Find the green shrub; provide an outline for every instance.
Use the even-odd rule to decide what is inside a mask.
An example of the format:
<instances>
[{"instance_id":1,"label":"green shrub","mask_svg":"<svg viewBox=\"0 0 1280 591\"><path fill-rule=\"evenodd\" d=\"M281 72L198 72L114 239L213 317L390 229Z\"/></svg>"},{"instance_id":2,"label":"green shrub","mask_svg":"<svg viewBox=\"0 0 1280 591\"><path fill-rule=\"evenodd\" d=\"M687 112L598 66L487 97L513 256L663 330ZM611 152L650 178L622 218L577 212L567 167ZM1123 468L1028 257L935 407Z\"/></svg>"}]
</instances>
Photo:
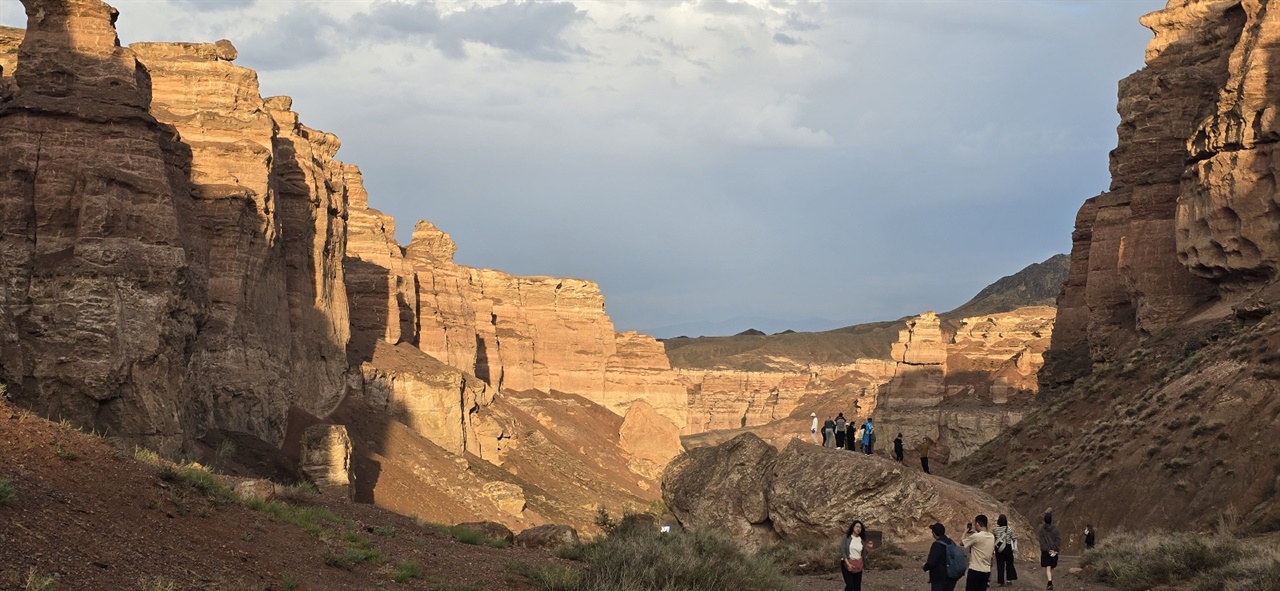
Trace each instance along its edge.
<instances>
[{"instance_id":1,"label":"green shrub","mask_svg":"<svg viewBox=\"0 0 1280 591\"><path fill-rule=\"evenodd\" d=\"M762 555L746 555L730 537L715 532L699 530L665 533L632 528L582 545L582 555L589 568L583 573L579 589L621 591L709 591L727 589L746 591L770 591L789 590L793 588L772 560Z\"/></svg>"},{"instance_id":2,"label":"green shrub","mask_svg":"<svg viewBox=\"0 0 1280 591\"><path fill-rule=\"evenodd\" d=\"M421 578L421 569L418 564L412 561L398 561L392 575L392 580L397 583L403 583L415 578Z\"/></svg>"},{"instance_id":3,"label":"green shrub","mask_svg":"<svg viewBox=\"0 0 1280 591\"><path fill-rule=\"evenodd\" d=\"M27 574L23 582L23 591L54 591L57 587L57 582L55 577L51 575L44 575L40 574L33 567Z\"/></svg>"},{"instance_id":4,"label":"green shrub","mask_svg":"<svg viewBox=\"0 0 1280 591\"><path fill-rule=\"evenodd\" d=\"M173 591L176 587L176 583L162 577L144 577L139 580L138 586L141 591Z\"/></svg>"},{"instance_id":5,"label":"green shrub","mask_svg":"<svg viewBox=\"0 0 1280 591\"><path fill-rule=\"evenodd\" d=\"M0 505L3 505L11 501L16 498L16 489L10 481L6 479L0 478Z\"/></svg>"},{"instance_id":6,"label":"green shrub","mask_svg":"<svg viewBox=\"0 0 1280 591\"><path fill-rule=\"evenodd\" d=\"M231 489L221 484L213 474L197 465L163 463L157 466L157 475L163 480L171 482L185 482L208 496L227 500L234 499L234 494Z\"/></svg>"},{"instance_id":7,"label":"green shrub","mask_svg":"<svg viewBox=\"0 0 1280 591\"><path fill-rule=\"evenodd\" d=\"M1163 585L1175 585L1191 581L1196 588L1222 588L1225 572L1243 570L1243 563L1251 563L1262 549L1232 536L1209 537L1190 533L1155 533L1142 535L1120 534L1107 539L1095 549L1085 554L1083 561L1094 579L1113 586L1122 591L1140 591ZM1252 589L1280 589L1277 585L1269 587L1241 587ZM1274 548L1271 561L1276 561Z\"/></svg>"},{"instance_id":8,"label":"green shrub","mask_svg":"<svg viewBox=\"0 0 1280 591\"><path fill-rule=\"evenodd\" d=\"M318 535L323 531L322 522L335 523L341 523L342 519L324 507L299 507L272 500L251 499L244 501L244 505L251 509L269 514L276 519L298 527L313 535Z\"/></svg>"},{"instance_id":9,"label":"green shrub","mask_svg":"<svg viewBox=\"0 0 1280 591\"><path fill-rule=\"evenodd\" d=\"M391 526L381 526L373 528L373 533L380 536L385 537L394 537L396 533L395 527Z\"/></svg>"},{"instance_id":10,"label":"green shrub","mask_svg":"<svg viewBox=\"0 0 1280 591\"><path fill-rule=\"evenodd\" d=\"M445 534L462 543L472 545L485 545L496 548L505 548L510 545L504 540L499 540L486 537L481 533L471 529L459 526L450 526L439 524L430 524L435 528Z\"/></svg>"},{"instance_id":11,"label":"green shrub","mask_svg":"<svg viewBox=\"0 0 1280 591\"><path fill-rule=\"evenodd\" d=\"M832 572L836 569L841 556L840 544L839 540L826 540L822 541L783 541L763 548L759 553L765 558L771 561L784 572L795 575L824 574Z\"/></svg>"},{"instance_id":12,"label":"green shrub","mask_svg":"<svg viewBox=\"0 0 1280 591\"><path fill-rule=\"evenodd\" d=\"M537 568L522 562L515 562L506 564L507 570L531 580L539 591L578 591L581 587L583 574L581 570L563 565L553 564Z\"/></svg>"}]
</instances>

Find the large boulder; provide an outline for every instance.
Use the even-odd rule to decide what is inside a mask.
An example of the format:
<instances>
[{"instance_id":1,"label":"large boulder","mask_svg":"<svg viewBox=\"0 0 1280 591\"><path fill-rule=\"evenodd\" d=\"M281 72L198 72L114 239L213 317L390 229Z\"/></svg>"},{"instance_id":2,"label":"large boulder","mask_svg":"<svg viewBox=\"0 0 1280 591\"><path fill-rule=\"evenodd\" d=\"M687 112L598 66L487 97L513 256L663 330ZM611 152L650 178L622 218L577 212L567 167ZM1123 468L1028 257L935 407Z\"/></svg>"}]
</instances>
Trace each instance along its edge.
<instances>
[{"instance_id":1,"label":"large boulder","mask_svg":"<svg viewBox=\"0 0 1280 591\"><path fill-rule=\"evenodd\" d=\"M710 527L728 532L753 547L771 539L829 539L840 535L855 518L897 542L919 542L931 540L927 525L941 521L951 532L962 532L975 515L986 514L994 525L997 516L1004 513L1025 540L1033 530L1029 522L1011 508L979 490L880 457L821 447L794 440L780 453L749 432L719 446L692 450L672 461L663 477L664 500L684 527Z\"/></svg>"},{"instance_id":2,"label":"large boulder","mask_svg":"<svg viewBox=\"0 0 1280 591\"><path fill-rule=\"evenodd\" d=\"M561 546L577 544L579 539L576 529L567 525L548 524L524 530L515 537L515 542L518 546L532 548L553 549Z\"/></svg>"},{"instance_id":3,"label":"large boulder","mask_svg":"<svg viewBox=\"0 0 1280 591\"><path fill-rule=\"evenodd\" d=\"M779 452L754 434L746 433L720 445L693 449L673 459L664 471L662 489L664 502L682 524L710 527L726 532L750 546L777 540L777 535L770 522L767 492L771 469Z\"/></svg>"}]
</instances>

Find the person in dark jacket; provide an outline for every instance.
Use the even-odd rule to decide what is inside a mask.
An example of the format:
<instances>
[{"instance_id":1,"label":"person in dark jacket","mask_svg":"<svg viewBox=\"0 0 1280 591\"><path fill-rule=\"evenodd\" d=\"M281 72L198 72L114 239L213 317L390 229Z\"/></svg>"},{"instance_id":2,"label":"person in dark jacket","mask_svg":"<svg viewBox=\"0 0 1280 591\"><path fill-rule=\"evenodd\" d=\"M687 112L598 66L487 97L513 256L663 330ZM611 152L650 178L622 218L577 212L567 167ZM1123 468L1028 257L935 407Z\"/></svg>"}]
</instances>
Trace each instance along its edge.
<instances>
[{"instance_id":1,"label":"person in dark jacket","mask_svg":"<svg viewBox=\"0 0 1280 591\"><path fill-rule=\"evenodd\" d=\"M1096 532L1091 524L1087 524L1084 531L1084 542L1086 550L1091 550L1094 548L1096 541Z\"/></svg>"},{"instance_id":2,"label":"person in dark jacket","mask_svg":"<svg viewBox=\"0 0 1280 591\"><path fill-rule=\"evenodd\" d=\"M894 455L896 460L900 463L904 462L904 446L902 437L904 436L900 432L894 440Z\"/></svg>"},{"instance_id":3,"label":"person in dark jacket","mask_svg":"<svg viewBox=\"0 0 1280 591\"><path fill-rule=\"evenodd\" d=\"M835 429L834 433L835 437L835 445L836 449L845 449L846 433L847 421L843 414L844 413L839 413L835 420Z\"/></svg>"},{"instance_id":4,"label":"person in dark jacket","mask_svg":"<svg viewBox=\"0 0 1280 591\"><path fill-rule=\"evenodd\" d=\"M947 568L946 547L955 543L946 536L945 526L940 523L935 523L929 526L935 540L931 547L923 569L928 572L931 591L954 591L959 579L950 579L947 575Z\"/></svg>"},{"instance_id":5,"label":"person in dark jacket","mask_svg":"<svg viewBox=\"0 0 1280 591\"><path fill-rule=\"evenodd\" d=\"M1052 571L1057 566L1061 543L1061 535L1058 529L1052 522L1052 513L1045 512L1044 523L1037 532L1038 539L1041 550L1041 566L1045 568L1047 583L1047 590L1053 590Z\"/></svg>"}]
</instances>

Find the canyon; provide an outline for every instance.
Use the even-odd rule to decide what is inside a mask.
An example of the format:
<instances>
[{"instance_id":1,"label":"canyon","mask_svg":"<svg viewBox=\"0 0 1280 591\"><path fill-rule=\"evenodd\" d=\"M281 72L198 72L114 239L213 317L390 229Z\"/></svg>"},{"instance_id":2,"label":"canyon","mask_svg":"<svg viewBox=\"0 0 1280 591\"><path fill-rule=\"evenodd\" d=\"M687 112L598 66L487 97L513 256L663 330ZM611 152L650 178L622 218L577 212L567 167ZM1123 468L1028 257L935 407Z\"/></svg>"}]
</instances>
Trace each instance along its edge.
<instances>
[{"instance_id":1,"label":"canyon","mask_svg":"<svg viewBox=\"0 0 1280 591\"><path fill-rule=\"evenodd\" d=\"M496 520L516 528L556 522L590 525L597 507L641 508L658 499L662 470L695 436L726 437L743 428L804 433L810 410L876 413L888 426L937 441L959 458L1020 417L1019 407L1033 392L1043 344L1053 325L1054 308L1006 306L952 319L932 315L841 330L860 343L825 355L808 353L680 366L682 348L637 333L615 331L598 284L581 279L519 276L455 264L453 239L430 222L418 221L407 245L398 243L395 220L372 207L359 167L336 159L342 143L335 135L305 126L288 96L262 97L256 72L238 65L233 43L117 43L114 8L96 0L27 0L28 29L0 29L0 159L5 171L0 192L0 380L14 403L106 437L118 445L148 447L170 456L201 457L227 439L340 495L430 520ZM816 343L829 336L794 335Z\"/></svg>"}]
</instances>

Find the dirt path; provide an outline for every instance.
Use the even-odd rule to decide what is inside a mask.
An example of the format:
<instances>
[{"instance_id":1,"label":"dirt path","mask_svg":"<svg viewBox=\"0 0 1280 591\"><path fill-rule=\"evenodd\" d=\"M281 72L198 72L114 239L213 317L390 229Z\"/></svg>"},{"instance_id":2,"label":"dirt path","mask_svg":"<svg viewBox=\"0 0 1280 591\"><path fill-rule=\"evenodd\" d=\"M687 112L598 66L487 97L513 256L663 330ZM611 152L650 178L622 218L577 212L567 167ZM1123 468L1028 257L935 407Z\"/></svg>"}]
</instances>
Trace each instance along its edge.
<instances>
[{"instance_id":1,"label":"dirt path","mask_svg":"<svg viewBox=\"0 0 1280 591\"><path fill-rule=\"evenodd\" d=\"M923 591L929 588L927 576L921 568L924 562L924 555L914 556L902 560L907 566L899 570L881 571L871 570L864 573L863 586L864 591ZM1058 569L1054 570L1055 591L1115 591L1111 587L1085 580L1080 576L1070 572L1071 568L1078 566L1080 557L1062 555ZM1020 578L1012 586L1002 587L995 586L994 575L990 588L994 590L1013 589L1036 591L1046 589L1045 571L1036 563L1021 561L1015 564ZM800 591L842 591L843 583L837 571L827 575L796 577L792 579ZM964 590L964 580L957 585L957 590Z\"/></svg>"}]
</instances>

